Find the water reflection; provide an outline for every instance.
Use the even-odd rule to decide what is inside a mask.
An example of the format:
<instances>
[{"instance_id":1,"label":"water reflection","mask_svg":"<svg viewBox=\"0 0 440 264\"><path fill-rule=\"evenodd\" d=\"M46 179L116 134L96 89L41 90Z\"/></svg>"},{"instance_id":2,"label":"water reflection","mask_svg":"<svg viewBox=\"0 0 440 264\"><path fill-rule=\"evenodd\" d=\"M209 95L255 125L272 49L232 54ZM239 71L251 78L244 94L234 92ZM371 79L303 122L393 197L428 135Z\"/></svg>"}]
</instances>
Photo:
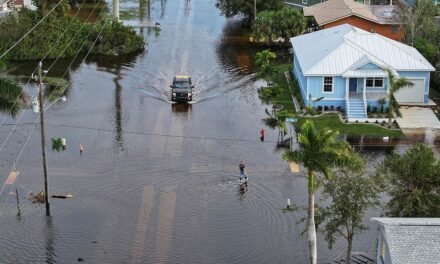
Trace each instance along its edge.
<instances>
[{"instance_id":1,"label":"water reflection","mask_svg":"<svg viewBox=\"0 0 440 264\"><path fill-rule=\"evenodd\" d=\"M172 104L172 111L175 113L186 113L191 114L192 110L192 104L182 103L174 103L176 104Z\"/></svg>"},{"instance_id":2,"label":"water reflection","mask_svg":"<svg viewBox=\"0 0 440 264\"><path fill-rule=\"evenodd\" d=\"M54 225L53 220L51 216L48 216L46 220L45 224L43 228L43 236L45 243L45 253L46 257L45 261L49 264L56 263L56 257L57 257L55 252L56 238L56 231Z\"/></svg>"}]
</instances>

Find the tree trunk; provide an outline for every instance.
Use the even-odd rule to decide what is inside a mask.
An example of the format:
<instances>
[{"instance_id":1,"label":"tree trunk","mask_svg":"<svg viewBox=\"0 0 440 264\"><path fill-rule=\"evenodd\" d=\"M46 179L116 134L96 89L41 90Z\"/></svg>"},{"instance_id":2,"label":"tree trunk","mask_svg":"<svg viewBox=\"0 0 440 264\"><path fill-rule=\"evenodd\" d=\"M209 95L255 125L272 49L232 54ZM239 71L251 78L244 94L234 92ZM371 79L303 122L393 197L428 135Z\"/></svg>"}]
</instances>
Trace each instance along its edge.
<instances>
[{"instance_id":1,"label":"tree trunk","mask_svg":"<svg viewBox=\"0 0 440 264\"><path fill-rule=\"evenodd\" d=\"M391 126L392 124L392 119L394 110L391 102L392 95L390 90L389 102L388 100L389 104L388 102L388 117L389 115L388 125Z\"/></svg>"},{"instance_id":2,"label":"tree trunk","mask_svg":"<svg viewBox=\"0 0 440 264\"><path fill-rule=\"evenodd\" d=\"M352 243L352 238L349 237L347 240L348 244L346 255L346 263L349 264L351 263L351 259Z\"/></svg>"},{"instance_id":3,"label":"tree trunk","mask_svg":"<svg viewBox=\"0 0 440 264\"><path fill-rule=\"evenodd\" d=\"M308 201L308 236L309 246L310 260L310 264L316 264L317 262L317 249L316 232L315 228L314 211L314 174L311 170L308 173L308 190L309 194Z\"/></svg>"}]
</instances>

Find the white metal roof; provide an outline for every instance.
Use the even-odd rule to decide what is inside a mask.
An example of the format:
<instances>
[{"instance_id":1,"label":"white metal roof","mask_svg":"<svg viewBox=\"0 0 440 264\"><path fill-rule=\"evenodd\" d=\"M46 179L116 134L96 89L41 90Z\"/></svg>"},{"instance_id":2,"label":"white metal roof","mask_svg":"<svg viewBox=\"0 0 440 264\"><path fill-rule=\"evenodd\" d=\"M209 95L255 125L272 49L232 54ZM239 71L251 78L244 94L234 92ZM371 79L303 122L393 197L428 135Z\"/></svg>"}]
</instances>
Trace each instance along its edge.
<instances>
[{"instance_id":1,"label":"white metal roof","mask_svg":"<svg viewBox=\"0 0 440 264\"><path fill-rule=\"evenodd\" d=\"M349 70L345 72L344 72L342 76L345 78L354 77L386 77L388 76L388 72L386 70L380 69L359 69L355 70Z\"/></svg>"},{"instance_id":2,"label":"white metal roof","mask_svg":"<svg viewBox=\"0 0 440 264\"><path fill-rule=\"evenodd\" d=\"M340 75L349 70L363 58L367 58L382 68L386 66L394 71L433 71L435 70L431 64L414 48L375 33L371 33L350 25L342 25L291 38L291 42L296 56L301 67L302 71L305 76Z\"/></svg>"},{"instance_id":3,"label":"white metal roof","mask_svg":"<svg viewBox=\"0 0 440 264\"><path fill-rule=\"evenodd\" d=\"M388 246L391 257L393 263L429 264L438 264L440 259L440 218L372 218L372 220L378 222L383 228L384 235Z\"/></svg>"}]
</instances>

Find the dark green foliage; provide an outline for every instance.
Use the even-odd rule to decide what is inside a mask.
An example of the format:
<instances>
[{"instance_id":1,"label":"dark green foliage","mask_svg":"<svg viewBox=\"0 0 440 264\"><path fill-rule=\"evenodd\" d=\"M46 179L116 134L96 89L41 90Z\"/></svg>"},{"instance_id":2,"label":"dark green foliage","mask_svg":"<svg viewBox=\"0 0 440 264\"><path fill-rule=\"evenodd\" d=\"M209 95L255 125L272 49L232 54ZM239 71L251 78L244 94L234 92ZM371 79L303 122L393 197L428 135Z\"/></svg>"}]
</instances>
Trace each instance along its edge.
<instances>
[{"instance_id":1,"label":"dark green foliage","mask_svg":"<svg viewBox=\"0 0 440 264\"><path fill-rule=\"evenodd\" d=\"M284 42L287 43L291 37L297 36L303 32L306 24L304 16L295 9L289 7L285 7L281 9L274 11L265 11L258 13L256 20L253 26L253 35L257 40L261 40L269 42L272 42L273 39L283 38Z\"/></svg>"},{"instance_id":2,"label":"dark green foliage","mask_svg":"<svg viewBox=\"0 0 440 264\"><path fill-rule=\"evenodd\" d=\"M316 218L321 220L324 228L323 232L331 250L338 237L346 238L348 245L346 257L346 262L350 264L351 249L354 236L359 234L367 228L363 223L363 217L368 209L379 205L379 194L381 190L379 183L376 179L368 176L364 176L362 172L358 172L346 170L336 171L334 177L330 180L325 181L323 192L323 200L331 199L331 203L326 207L318 209Z\"/></svg>"},{"instance_id":3,"label":"dark green foliage","mask_svg":"<svg viewBox=\"0 0 440 264\"><path fill-rule=\"evenodd\" d=\"M107 25L104 29L93 50L94 54L114 55L121 54L127 54L135 52L144 49L145 42L142 36L137 34L132 27L125 26L119 22L112 21L110 25ZM106 24L103 21L95 30L91 37L94 41L102 27Z\"/></svg>"},{"instance_id":4,"label":"dark green foliage","mask_svg":"<svg viewBox=\"0 0 440 264\"><path fill-rule=\"evenodd\" d=\"M24 92L22 87L13 80L3 76L0 76L0 111L5 112L15 117L17 113L19 113L27 104L29 100L28 95Z\"/></svg>"},{"instance_id":5,"label":"dark green foliage","mask_svg":"<svg viewBox=\"0 0 440 264\"><path fill-rule=\"evenodd\" d=\"M241 15L245 17L250 18L254 17L254 0L216 0L216 7L219 8L224 15L229 18L234 16ZM268 10L276 10L282 7L284 1L280 0L257 0L257 12Z\"/></svg>"},{"instance_id":6,"label":"dark green foliage","mask_svg":"<svg viewBox=\"0 0 440 264\"><path fill-rule=\"evenodd\" d=\"M83 54L88 51L98 35L101 28L106 25L98 44L98 46L93 49L92 54L125 54L137 51L144 48L144 40L131 27L123 26L120 22L101 20L98 25L90 24L84 24L78 19L70 17L60 17L51 14L48 19L45 20L37 27L19 44L6 55L7 59L20 60L34 60L43 58L46 53L49 52L47 58L68 57L74 56L80 50ZM42 18L43 14L39 12L24 9L16 16L9 16L0 23L0 52L5 51L12 45Z\"/></svg>"},{"instance_id":7,"label":"dark green foliage","mask_svg":"<svg viewBox=\"0 0 440 264\"><path fill-rule=\"evenodd\" d=\"M437 41L440 33L435 16L437 15L437 9L435 5L432 0L417 0L413 6L401 5L400 19L402 23L401 26L403 30L404 34L404 42L409 45L414 46L416 41L421 38L433 43Z\"/></svg>"},{"instance_id":8,"label":"dark green foliage","mask_svg":"<svg viewBox=\"0 0 440 264\"><path fill-rule=\"evenodd\" d=\"M414 46L428 61L434 63L437 58L438 48L436 45L430 42L423 38L419 38L415 41Z\"/></svg>"},{"instance_id":9,"label":"dark green foliage","mask_svg":"<svg viewBox=\"0 0 440 264\"><path fill-rule=\"evenodd\" d=\"M389 186L388 191L391 198L387 205L387 214L394 217L440 217L440 163L431 147L421 144L413 146L403 154L394 153L386 158L378 170L378 175L384 175L389 182Z\"/></svg>"},{"instance_id":10,"label":"dark green foliage","mask_svg":"<svg viewBox=\"0 0 440 264\"><path fill-rule=\"evenodd\" d=\"M259 75L263 78L269 83L272 79L277 73L277 71L273 66L271 63L272 59L276 59L276 54L272 52L269 50L264 50L256 54L255 63L259 68Z\"/></svg>"},{"instance_id":11,"label":"dark green foliage","mask_svg":"<svg viewBox=\"0 0 440 264\"><path fill-rule=\"evenodd\" d=\"M60 138L52 138L52 150L59 152L66 149L65 146L62 145L62 139Z\"/></svg>"},{"instance_id":12,"label":"dark green foliage","mask_svg":"<svg viewBox=\"0 0 440 264\"><path fill-rule=\"evenodd\" d=\"M261 99L266 102L268 102L275 97L281 92L281 87L278 86L278 85L274 85L276 86L262 88L259 90L259 94Z\"/></svg>"}]
</instances>

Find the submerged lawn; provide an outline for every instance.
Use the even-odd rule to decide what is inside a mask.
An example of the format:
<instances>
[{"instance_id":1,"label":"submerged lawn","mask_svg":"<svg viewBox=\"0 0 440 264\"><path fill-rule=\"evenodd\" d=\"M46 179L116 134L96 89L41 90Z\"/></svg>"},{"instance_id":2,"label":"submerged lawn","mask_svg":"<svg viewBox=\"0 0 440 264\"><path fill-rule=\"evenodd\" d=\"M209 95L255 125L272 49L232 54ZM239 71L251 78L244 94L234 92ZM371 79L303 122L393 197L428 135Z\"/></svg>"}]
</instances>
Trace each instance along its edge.
<instances>
[{"instance_id":1,"label":"submerged lawn","mask_svg":"<svg viewBox=\"0 0 440 264\"><path fill-rule=\"evenodd\" d=\"M327 114L319 117L302 117L298 118L298 126L300 126L307 120L311 120L319 130L320 129L326 127L327 127L333 130L338 130L342 134L353 135L362 136L360 135L371 136L375 136L379 137L388 136L394 138L402 138L403 134L401 130L391 130L386 128L371 124L346 124L342 122L336 114Z\"/></svg>"}]
</instances>

